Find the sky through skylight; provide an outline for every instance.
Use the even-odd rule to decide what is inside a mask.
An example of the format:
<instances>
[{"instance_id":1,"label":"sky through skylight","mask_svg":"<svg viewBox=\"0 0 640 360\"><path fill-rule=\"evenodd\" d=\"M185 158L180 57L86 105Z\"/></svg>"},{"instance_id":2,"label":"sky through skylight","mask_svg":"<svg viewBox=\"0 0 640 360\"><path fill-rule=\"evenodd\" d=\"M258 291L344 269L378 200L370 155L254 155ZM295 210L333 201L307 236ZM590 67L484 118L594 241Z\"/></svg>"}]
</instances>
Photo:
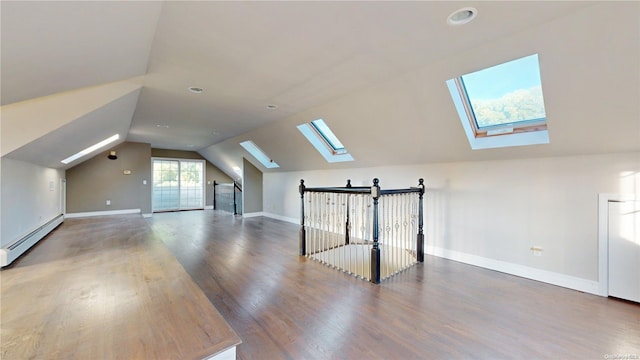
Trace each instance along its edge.
<instances>
[{"instance_id":1,"label":"sky through skylight","mask_svg":"<svg viewBox=\"0 0 640 360\"><path fill-rule=\"evenodd\" d=\"M532 55L462 76L461 78L473 111L478 128L542 119L546 119L541 83L538 54Z\"/></svg>"}]
</instances>

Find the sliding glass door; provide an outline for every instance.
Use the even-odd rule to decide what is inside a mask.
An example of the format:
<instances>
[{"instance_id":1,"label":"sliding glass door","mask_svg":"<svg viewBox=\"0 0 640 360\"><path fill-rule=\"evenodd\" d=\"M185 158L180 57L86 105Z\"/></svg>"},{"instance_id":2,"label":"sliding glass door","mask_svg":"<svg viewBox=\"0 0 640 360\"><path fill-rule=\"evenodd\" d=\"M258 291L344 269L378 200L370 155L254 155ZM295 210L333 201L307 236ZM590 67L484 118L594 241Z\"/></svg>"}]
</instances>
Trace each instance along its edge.
<instances>
[{"instance_id":1,"label":"sliding glass door","mask_svg":"<svg viewBox=\"0 0 640 360\"><path fill-rule=\"evenodd\" d=\"M153 212L195 209L199 209L204 208L204 161L200 160L158 159L153 159Z\"/></svg>"}]
</instances>

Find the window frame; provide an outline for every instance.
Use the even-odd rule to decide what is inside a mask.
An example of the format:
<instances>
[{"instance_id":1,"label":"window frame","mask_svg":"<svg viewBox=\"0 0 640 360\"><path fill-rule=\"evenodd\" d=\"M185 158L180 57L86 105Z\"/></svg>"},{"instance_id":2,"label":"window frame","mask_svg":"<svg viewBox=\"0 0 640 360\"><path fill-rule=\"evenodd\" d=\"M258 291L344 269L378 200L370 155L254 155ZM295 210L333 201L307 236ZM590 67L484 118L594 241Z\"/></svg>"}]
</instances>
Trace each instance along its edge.
<instances>
[{"instance_id":1,"label":"window frame","mask_svg":"<svg viewBox=\"0 0 640 360\"><path fill-rule=\"evenodd\" d=\"M333 132L322 118L319 118L310 122L298 125L297 128L314 147L325 159L329 163L353 161L355 160L343 144ZM314 122L318 121L321 121L331 133L336 140L344 147L341 148L336 148L328 138L318 127Z\"/></svg>"},{"instance_id":2,"label":"window frame","mask_svg":"<svg viewBox=\"0 0 640 360\"><path fill-rule=\"evenodd\" d=\"M446 84L466 135L473 150L518 146L537 145L546 144L550 143L548 129L548 118L545 105L545 118L540 118L479 127L472 104L464 84L464 74L460 76L447 80ZM498 66L527 57L526 56L501 63L493 66ZM539 59L538 61L538 67L540 67Z\"/></svg>"},{"instance_id":3,"label":"window frame","mask_svg":"<svg viewBox=\"0 0 640 360\"><path fill-rule=\"evenodd\" d=\"M457 89L463 100L463 104L467 119L473 131L475 138L479 138L493 136L499 136L536 131L543 131L547 130L546 118L540 118L487 126L479 127L474 110L465 87L463 76L458 77L453 79Z\"/></svg>"},{"instance_id":4,"label":"window frame","mask_svg":"<svg viewBox=\"0 0 640 360\"><path fill-rule=\"evenodd\" d=\"M320 118L309 122L312 128L323 141L328 148L334 155L338 155L348 153L348 152L342 143L328 126L324 120ZM320 123L325 126L331 136L328 135L322 130L320 125L317 125ZM337 147L335 143L329 138L332 137L342 145L342 147Z\"/></svg>"}]
</instances>

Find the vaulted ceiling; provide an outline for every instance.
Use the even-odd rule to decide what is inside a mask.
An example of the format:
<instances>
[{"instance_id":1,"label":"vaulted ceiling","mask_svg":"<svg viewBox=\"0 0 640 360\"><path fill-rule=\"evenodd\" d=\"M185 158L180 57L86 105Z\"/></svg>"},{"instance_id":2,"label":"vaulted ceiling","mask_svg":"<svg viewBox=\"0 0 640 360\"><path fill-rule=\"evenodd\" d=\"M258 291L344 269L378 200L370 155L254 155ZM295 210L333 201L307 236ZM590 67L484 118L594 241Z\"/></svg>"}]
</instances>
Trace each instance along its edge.
<instances>
[{"instance_id":1,"label":"vaulted ceiling","mask_svg":"<svg viewBox=\"0 0 640 360\"><path fill-rule=\"evenodd\" d=\"M1 47L2 155L51 167L64 167L59 160L117 132L122 140L150 143L152 147L197 151L229 174L245 157L264 171L319 169L419 163L640 151L640 3L634 2L260 2L56 2L1 1ZM444 83L448 78L538 52L539 56L551 144L516 148L471 151ZM328 164L296 129L296 125L323 117L354 157L354 163ZM252 140L281 165L281 169L266 170L238 145L243 140ZM464 6L477 7L479 17L468 25L453 27L446 24L447 15ZM205 89L200 95L188 91L190 85Z\"/></svg>"}]
</instances>

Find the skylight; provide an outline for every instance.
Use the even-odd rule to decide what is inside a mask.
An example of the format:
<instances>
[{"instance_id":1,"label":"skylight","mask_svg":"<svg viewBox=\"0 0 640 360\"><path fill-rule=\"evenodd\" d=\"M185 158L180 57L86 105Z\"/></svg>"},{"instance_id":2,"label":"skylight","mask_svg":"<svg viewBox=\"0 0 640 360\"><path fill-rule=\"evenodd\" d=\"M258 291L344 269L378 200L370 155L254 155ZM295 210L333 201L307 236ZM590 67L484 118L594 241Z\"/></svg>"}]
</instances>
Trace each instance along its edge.
<instances>
[{"instance_id":1,"label":"skylight","mask_svg":"<svg viewBox=\"0 0 640 360\"><path fill-rule=\"evenodd\" d=\"M61 161L64 164L68 164L101 148L119 139L119 133L112 136L83 150Z\"/></svg>"},{"instance_id":2,"label":"skylight","mask_svg":"<svg viewBox=\"0 0 640 360\"><path fill-rule=\"evenodd\" d=\"M532 55L461 76L446 82L466 133L473 149L528 145L549 143L546 121L546 117L539 66L538 54Z\"/></svg>"},{"instance_id":3,"label":"skylight","mask_svg":"<svg viewBox=\"0 0 640 360\"><path fill-rule=\"evenodd\" d=\"M318 119L307 123L296 126L299 130L316 149L328 162L335 162L354 161L353 157L348 152L342 143L324 121L323 119Z\"/></svg>"},{"instance_id":4,"label":"skylight","mask_svg":"<svg viewBox=\"0 0 640 360\"><path fill-rule=\"evenodd\" d=\"M335 153L342 153L346 152L344 145L340 142L336 136L322 119L318 119L310 122L313 127L323 139L331 148Z\"/></svg>"},{"instance_id":5,"label":"skylight","mask_svg":"<svg viewBox=\"0 0 640 360\"><path fill-rule=\"evenodd\" d=\"M253 141L245 141L239 144L258 160L261 164L267 168L277 168L280 166L265 154Z\"/></svg>"}]
</instances>

